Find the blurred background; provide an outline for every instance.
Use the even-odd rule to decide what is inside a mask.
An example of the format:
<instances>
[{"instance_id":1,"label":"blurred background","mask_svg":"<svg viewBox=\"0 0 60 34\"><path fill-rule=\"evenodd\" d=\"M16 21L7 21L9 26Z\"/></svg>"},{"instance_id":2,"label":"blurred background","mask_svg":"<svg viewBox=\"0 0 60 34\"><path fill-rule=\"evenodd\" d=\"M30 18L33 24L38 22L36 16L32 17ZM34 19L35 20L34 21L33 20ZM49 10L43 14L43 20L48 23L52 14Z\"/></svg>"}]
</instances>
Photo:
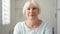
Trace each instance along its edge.
<instances>
[{"instance_id":1,"label":"blurred background","mask_svg":"<svg viewBox=\"0 0 60 34\"><path fill-rule=\"evenodd\" d=\"M16 24L17 23L21 21L24 21L25 19L25 17L22 12L24 11L22 10L24 5L24 3L28 0L0 0L0 34L12 34L14 27ZM40 5L41 9L41 14L39 15L39 19L41 19L47 23L49 23L54 27L52 29L54 30L51 32L54 32L54 34L60 34L60 22L59 24L60 20L60 3L59 5L60 1L60 0L36 0L36 2Z\"/></svg>"}]
</instances>

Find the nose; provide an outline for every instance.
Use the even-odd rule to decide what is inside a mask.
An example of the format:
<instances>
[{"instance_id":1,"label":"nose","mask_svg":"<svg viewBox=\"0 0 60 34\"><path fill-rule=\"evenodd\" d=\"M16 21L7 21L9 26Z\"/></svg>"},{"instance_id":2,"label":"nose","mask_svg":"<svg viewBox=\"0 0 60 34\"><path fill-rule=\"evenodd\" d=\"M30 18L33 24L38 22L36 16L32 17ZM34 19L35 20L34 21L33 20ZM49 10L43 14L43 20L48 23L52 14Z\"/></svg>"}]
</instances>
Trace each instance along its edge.
<instances>
[{"instance_id":1,"label":"nose","mask_svg":"<svg viewBox=\"0 0 60 34\"><path fill-rule=\"evenodd\" d=\"M33 9L31 9L30 12L33 12Z\"/></svg>"}]
</instances>

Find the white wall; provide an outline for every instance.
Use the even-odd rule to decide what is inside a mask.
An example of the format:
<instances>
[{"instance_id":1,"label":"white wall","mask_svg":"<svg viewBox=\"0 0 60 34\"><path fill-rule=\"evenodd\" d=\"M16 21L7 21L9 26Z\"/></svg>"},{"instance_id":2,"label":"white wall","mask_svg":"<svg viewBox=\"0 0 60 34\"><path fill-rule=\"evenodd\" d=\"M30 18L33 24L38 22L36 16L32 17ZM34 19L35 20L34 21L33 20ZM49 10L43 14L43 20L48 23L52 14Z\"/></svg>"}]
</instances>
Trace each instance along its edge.
<instances>
[{"instance_id":1,"label":"white wall","mask_svg":"<svg viewBox=\"0 0 60 34\"><path fill-rule=\"evenodd\" d=\"M57 34L60 34L60 11L58 11L57 14Z\"/></svg>"},{"instance_id":2,"label":"white wall","mask_svg":"<svg viewBox=\"0 0 60 34\"><path fill-rule=\"evenodd\" d=\"M57 0L57 34L60 34L60 0Z\"/></svg>"}]
</instances>

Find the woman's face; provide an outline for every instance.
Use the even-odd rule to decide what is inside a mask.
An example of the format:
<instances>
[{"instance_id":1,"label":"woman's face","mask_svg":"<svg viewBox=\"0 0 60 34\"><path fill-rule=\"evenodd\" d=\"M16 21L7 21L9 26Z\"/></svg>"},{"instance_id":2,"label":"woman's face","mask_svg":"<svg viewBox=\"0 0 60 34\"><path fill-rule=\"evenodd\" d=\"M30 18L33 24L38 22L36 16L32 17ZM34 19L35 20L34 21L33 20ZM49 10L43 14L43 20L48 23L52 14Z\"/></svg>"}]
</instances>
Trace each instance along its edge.
<instances>
[{"instance_id":1,"label":"woman's face","mask_svg":"<svg viewBox=\"0 0 60 34\"><path fill-rule=\"evenodd\" d=\"M25 14L28 19L34 19L38 17L39 12L39 8L32 3L30 3L29 6L26 7Z\"/></svg>"}]
</instances>

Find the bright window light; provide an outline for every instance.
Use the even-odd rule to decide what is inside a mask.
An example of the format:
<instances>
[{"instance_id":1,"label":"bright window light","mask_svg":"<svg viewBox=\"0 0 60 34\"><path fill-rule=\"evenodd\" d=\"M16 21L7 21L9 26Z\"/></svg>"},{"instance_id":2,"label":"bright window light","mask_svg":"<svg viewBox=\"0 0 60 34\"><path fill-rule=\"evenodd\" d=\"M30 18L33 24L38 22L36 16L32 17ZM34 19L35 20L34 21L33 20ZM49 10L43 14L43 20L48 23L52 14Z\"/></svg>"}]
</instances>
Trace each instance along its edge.
<instances>
[{"instance_id":1,"label":"bright window light","mask_svg":"<svg viewBox=\"0 0 60 34\"><path fill-rule=\"evenodd\" d=\"M2 23L3 25L10 24L10 0L2 0Z\"/></svg>"}]
</instances>

